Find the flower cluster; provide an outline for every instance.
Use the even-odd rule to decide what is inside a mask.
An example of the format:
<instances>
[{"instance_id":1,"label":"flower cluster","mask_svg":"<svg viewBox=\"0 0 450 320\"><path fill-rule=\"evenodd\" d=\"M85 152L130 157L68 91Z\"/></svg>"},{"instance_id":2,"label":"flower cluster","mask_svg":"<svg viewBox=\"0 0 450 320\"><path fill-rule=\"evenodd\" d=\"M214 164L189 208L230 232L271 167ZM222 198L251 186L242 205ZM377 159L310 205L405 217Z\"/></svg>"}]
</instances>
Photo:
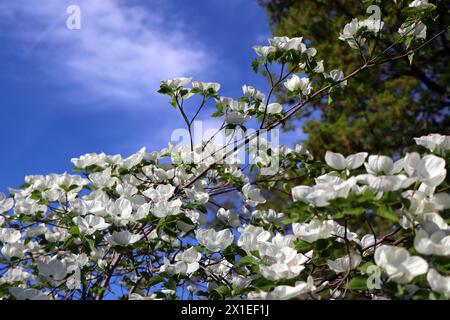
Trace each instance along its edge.
<instances>
[{"instance_id":1,"label":"flower cluster","mask_svg":"<svg viewBox=\"0 0 450 320\"><path fill-rule=\"evenodd\" d=\"M87 154L71 161L84 176L72 175L27 176L21 189L10 189L10 196L0 195L1 220L0 235L3 273L0 279L5 294L20 299L40 299L61 298L83 292L90 285L104 282L108 271L115 267L113 277L127 284L131 294L167 298L165 290L170 289L170 280L180 279L194 286L207 285L207 291L197 290L196 294L210 295L245 296L252 299L263 298L322 297L331 281L315 279L314 266L321 265L326 273L364 278L369 264L378 265L383 271L383 283L405 285L416 293L423 290L449 296L450 277L445 277L445 258L450 256L450 229L441 213L450 209L450 194L438 190L449 188L444 181L447 173L445 160L438 155L410 153L395 161L388 157L363 153L347 156L329 151L325 157L326 165L332 170L315 178L313 185L299 185L292 188L293 201L285 213L255 208L265 204L266 200L257 184L251 182L236 165L222 165L216 174L201 179L192 187L180 192L181 188L199 168L182 162L169 168L160 163L164 156L174 157L180 150L170 147L150 155L144 149L127 158L102 154ZM242 196L242 210L218 209L211 225L205 205L219 183L214 183L226 169L240 184L236 191ZM380 218L394 224L387 228L388 236L371 233L352 232L347 221L365 214L375 221ZM426 141L430 151L448 155L449 147L441 142L450 137L435 134L415 139L420 143ZM305 163L315 163L303 153L287 149L285 155L303 157ZM103 293L92 291L85 298L93 298ZM398 243L413 241L410 250ZM396 233L403 233L405 239L393 240Z\"/></svg>"}]
</instances>

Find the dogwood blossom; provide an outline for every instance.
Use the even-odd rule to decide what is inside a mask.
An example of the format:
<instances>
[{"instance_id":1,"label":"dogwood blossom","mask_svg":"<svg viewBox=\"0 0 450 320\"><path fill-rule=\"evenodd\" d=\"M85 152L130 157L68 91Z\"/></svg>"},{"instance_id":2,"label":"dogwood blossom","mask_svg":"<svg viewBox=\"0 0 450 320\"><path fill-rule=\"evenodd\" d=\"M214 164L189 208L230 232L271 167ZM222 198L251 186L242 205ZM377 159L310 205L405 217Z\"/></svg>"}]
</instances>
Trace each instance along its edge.
<instances>
[{"instance_id":1,"label":"dogwood blossom","mask_svg":"<svg viewBox=\"0 0 450 320\"><path fill-rule=\"evenodd\" d=\"M356 184L356 178L352 177L347 180L340 179L339 177L329 174L316 178L316 185L312 187L308 186L297 186L292 189L292 194L294 201L303 201L317 207L329 206L329 201L338 198L346 198L351 190Z\"/></svg>"},{"instance_id":2,"label":"dogwood blossom","mask_svg":"<svg viewBox=\"0 0 450 320\"><path fill-rule=\"evenodd\" d=\"M398 33L403 37L407 36L411 36L417 39L424 39L426 38L427 30L427 26L423 23L420 21L416 22L414 22L410 24L402 24L398 30Z\"/></svg>"},{"instance_id":3,"label":"dogwood blossom","mask_svg":"<svg viewBox=\"0 0 450 320\"><path fill-rule=\"evenodd\" d=\"M14 287L9 289L10 293L18 300L50 300L50 296L36 289L29 288L27 289L22 288L18 287Z\"/></svg>"},{"instance_id":4,"label":"dogwood blossom","mask_svg":"<svg viewBox=\"0 0 450 320\"><path fill-rule=\"evenodd\" d=\"M356 49L361 49L366 43L367 39L360 34L360 30L363 28L367 31L373 33L378 33L383 27L385 23L378 19L368 19L360 21L354 17L351 22L346 24L343 30L339 36L339 40L346 41L351 48Z\"/></svg>"},{"instance_id":5,"label":"dogwood blossom","mask_svg":"<svg viewBox=\"0 0 450 320\"><path fill-rule=\"evenodd\" d=\"M192 81L192 77L178 77L180 78L176 78L162 81L162 83L168 86L173 89L178 89L176 88L180 87L184 86L188 84Z\"/></svg>"},{"instance_id":6,"label":"dogwood blossom","mask_svg":"<svg viewBox=\"0 0 450 320\"><path fill-rule=\"evenodd\" d=\"M346 24L342 32L339 37L339 40L346 41L350 47L354 49L358 49L360 47L364 46L366 39L360 36L357 36L357 33L360 27L360 24L356 18L354 18L350 23Z\"/></svg>"},{"instance_id":7,"label":"dogwood blossom","mask_svg":"<svg viewBox=\"0 0 450 320\"><path fill-rule=\"evenodd\" d=\"M261 100L262 101L266 100L265 99L265 95L254 87L245 85L243 85L242 88L243 94L246 96L252 97L252 98Z\"/></svg>"},{"instance_id":8,"label":"dogwood blossom","mask_svg":"<svg viewBox=\"0 0 450 320\"><path fill-rule=\"evenodd\" d=\"M265 292L251 293L248 298L251 300L286 300L295 298L299 299L303 299L309 293L315 290L314 282L312 277L308 277L307 281L305 282L300 281L295 283L295 286L280 285L276 287L270 292Z\"/></svg>"},{"instance_id":9,"label":"dogwood blossom","mask_svg":"<svg viewBox=\"0 0 450 320\"><path fill-rule=\"evenodd\" d=\"M79 216L74 218L73 219L74 223L77 225L80 230L81 233L85 233L89 235L90 235L97 231L106 229L111 225L107 223L106 223L104 219L101 217L96 216L92 215L89 215L84 218Z\"/></svg>"},{"instance_id":10,"label":"dogwood blossom","mask_svg":"<svg viewBox=\"0 0 450 320\"><path fill-rule=\"evenodd\" d=\"M267 105L267 110L266 107L264 105L260 105L259 110L262 112L266 111L268 115L269 114L276 114L282 112L282 108L281 104L277 103L271 103Z\"/></svg>"},{"instance_id":11,"label":"dogwood blossom","mask_svg":"<svg viewBox=\"0 0 450 320\"><path fill-rule=\"evenodd\" d=\"M266 200L261 194L260 190L256 187L250 184L247 184L242 187L242 191L246 200L246 202L250 205L255 206L266 202Z\"/></svg>"},{"instance_id":12,"label":"dogwood blossom","mask_svg":"<svg viewBox=\"0 0 450 320\"><path fill-rule=\"evenodd\" d=\"M269 260L273 262L272 264L268 265L261 265L260 270L263 277L270 280L289 279L297 276L305 269L304 263L311 259L312 255L312 251L305 254L298 253L295 249L285 246L278 251L275 256L271 256Z\"/></svg>"},{"instance_id":13,"label":"dogwood blossom","mask_svg":"<svg viewBox=\"0 0 450 320\"><path fill-rule=\"evenodd\" d=\"M3 192L2 194L0 191L0 213L3 213L9 211L14 205L14 200L11 198L6 198L6 197Z\"/></svg>"},{"instance_id":14,"label":"dogwood blossom","mask_svg":"<svg viewBox=\"0 0 450 320\"><path fill-rule=\"evenodd\" d=\"M351 259L348 255L344 257L336 259L337 260L327 260L327 264L330 268L332 270L337 273L341 273L349 271L349 269L354 269L360 265L362 259L360 255L355 253L351 253ZM350 266L351 263L351 268Z\"/></svg>"},{"instance_id":15,"label":"dogwood blossom","mask_svg":"<svg viewBox=\"0 0 450 320\"><path fill-rule=\"evenodd\" d=\"M427 280L430 285L431 289L436 292L445 295L446 297L450 297L450 277L448 276L443 276L433 269L430 269L427 274Z\"/></svg>"},{"instance_id":16,"label":"dogwood blossom","mask_svg":"<svg viewBox=\"0 0 450 320\"><path fill-rule=\"evenodd\" d=\"M240 236L238 241L238 245L247 252L251 254L251 251L258 250L260 242L261 244L269 240L271 236L270 232L261 227L256 227L252 225L248 225L238 229Z\"/></svg>"},{"instance_id":17,"label":"dogwood blossom","mask_svg":"<svg viewBox=\"0 0 450 320\"><path fill-rule=\"evenodd\" d=\"M223 208L220 208L217 212L217 217L222 221L228 224L233 227L235 227L239 226L241 222L239 216L239 214L230 210L227 210Z\"/></svg>"},{"instance_id":18,"label":"dogwood blossom","mask_svg":"<svg viewBox=\"0 0 450 320\"><path fill-rule=\"evenodd\" d=\"M218 251L227 247L232 243L234 239L233 235L229 229L225 229L217 232L213 229L200 229L195 232L197 239L200 244L205 246L208 250L213 251Z\"/></svg>"},{"instance_id":19,"label":"dogwood blossom","mask_svg":"<svg viewBox=\"0 0 450 320\"><path fill-rule=\"evenodd\" d=\"M332 82L337 83L339 87L345 87L347 84L347 80L344 80L345 76L343 72L340 70L336 69L329 72L330 73L325 73L325 78L328 78L332 80Z\"/></svg>"},{"instance_id":20,"label":"dogwood blossom","mask_svg":"<svg viewBox=\"0 0 450 320\"><path fill-rule=\"evenodd\" d=\"M425 147L431 151L442 155L448 150L450 150L450 136L446 136L438 134L428 134L430 135L420 137L418 138L414 138L417 144Z\"/></svg>"},{"instance_id":21,"label":"dogwood blossom","mask_svg":"<svg viewBox=\"0 0 450 320\"><path fill-rule=\"evenodd\" d=\"M419 7L423 5L428 3L428 0L416 0L412 1L409 5L409 7Z\"/></svg>"},{"instance_id":22,"label":"dogwood blossom","mask_svg":"<svg viewBox=\"0 0 450 320\"><path fill-rule=\"evenodd\" d=\"M200 89L202 91L206 91L211 90L215 92L218 92L220 89L220 84L215 82L207 82L193 81L192 83L192 87Z\"/></svg>"},{"instance_id":23,"label":"dogwood blossom","mask_svg":"<svg viewBox=\"0 0 450 320\"><path fill-rule=\"evenodd\" d=\"M414 246L417 251L418 252L423 254L432 255L450 256L450 229L445 221L436 213L424 213L423 219L422 228L417 231L414 241Z\"/></svg>"},{"instance_id":24,"label":"dogwood blossom","mask_svg":"<svg viewBox=\"0 0 450 320\"><path fill-rule=\"evenodd\" d=\"M186 275L191 274L199 269L199 262L201 258L201 254L193 247L189 248L182 253L175 256L175 263L171 264L167 258L164 259L164 264L161 268L162 273L165 271L172 274L184 274Z\"/></svg>"},{"instance_id":25,"label":"dogwood blossom","mask_svg":"<svg viewBox=\"0 0 450 320\"><path fill-rule=\"evenodd\" d=\"M326 220L322 222L318 219L314 219L307 223L302 224L298 223L293 223L292 226L294 234L300 239L311 243L316 241L319 239L325 239L331 237L335 228L335 222L332 220Z\"/></svg>"},{"instance_id":26,"label":"dogwood blossom","mask_svg":"<svg viewBox=\"0 0 450 320\"><path fill-rule=\"evenodd\" d=\"M311 83L310 82L309 78L304 77L302 78L298 77L297 75L293 75L291 78L287 79L284 83L284 85L289 91L294 92L300 93L305 96L307 96L311 93L313 88Z\"/></svg>"},{"instance_id":27,"label":"dogwood blossom","mask_svg":"<svg viewBox=\"0 0 450 320\"><path fill-rule=\"evenodd\" d=\"M356 169L362 166L368 154L364 152L359 153L352 155L350 155L345 158L342 154L329 151L327 151L325 155L325 160L328 165L334 169L339 170L349 169L348 170Z\"/></svg>"},{"instance_id":28,"label":"dogwood blossom","mask_svg":"<svg viewBox=\"0 0 450 320\"><path fill-rule=\"evenodd\" d=\"M424 274L428 271L428 264L424 259L418 256L410 256L409 252L405 248L388 246L389 245L382 245L375 250L375 263L384 269L390 278L395 282L403 284L410 282L415 277Z\"/></svg>"},{"instance_id":29,"label":"dogwood blossom","mask_svg":"<svg viewBox=\"0 0 450 320\"><path fill-rule=\"evenodd\" d=\"M134 234L126 230L122 231L114 231L111 235L107 236L106 235L106 239L111 245L116 246L126 246L134 244L142 238L142 236L137 234Z\"/></svg>"},{"instance_id":30,"label":"dogwood blossom","mask_svg":"<svg viewBox=\"0 0 450 320\"><path fill-rule=\"evenodd\" d=\"M253 46L253 48L257 55L265 57L271 53L276 51L276 48L272 46Z\"/></svg>"},{"instance_id":31,"label":"dogwood blossom","mask_svg":"<svg viewBox=\"0 0 450 320\"><path fill-rule=\"evenodd\" d=\"M0 284L13 284L17 282L26 282L31 276L31 274L25 271L24 270L24 269L20 267L15 267L17 268L12 268L6 271L0 279Z\"/></svg>"}]
</instances>

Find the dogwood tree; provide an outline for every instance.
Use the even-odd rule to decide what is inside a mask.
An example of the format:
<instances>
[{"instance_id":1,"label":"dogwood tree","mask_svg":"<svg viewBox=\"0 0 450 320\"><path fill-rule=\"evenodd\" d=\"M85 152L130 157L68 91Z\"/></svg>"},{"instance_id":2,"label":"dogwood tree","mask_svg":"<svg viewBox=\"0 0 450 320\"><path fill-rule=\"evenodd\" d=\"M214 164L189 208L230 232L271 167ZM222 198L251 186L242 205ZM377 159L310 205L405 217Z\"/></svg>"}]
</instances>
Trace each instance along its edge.
<instances>
[{"instance_id":1,"label":"dogwood tree","mask_svg":"<svg viewBox=\"0 0 450 320\"><path fill-rule=\"evenodd\" d=\"M170 145L161 151L148 152L144 149L128 157L91 153L73 159L74 173L27 176L22 187L9 189L9 195L0 193L0 296L5 299L301 299L448 299L450 295L450 198L447 168L450 157L450 137L435 133L410 140L423 147L422 152L397 155L342 154L337 150L328 150L324 159L315 159L301 144L290 148L275 144L263 135L280 126L310 101L328 96L331 106L335 92L345 92L345 85L357 74L369 71L371 67L412 55L448 30L448 26L438 34L426 38L426 20L435 17L433 5L414 0L405 12L405 21L398 29L396 44L405 43L405 51L399 55L392 55L392 45L379 52L374 44L382 36L385 23L376 14L362 21L352 19L336 37L361 54L361 65L351 73L326 69L326 58L299 38L276 37L269 40L269 45L253 47L258 58L251 64L256 72L264 70L271 75L277 70L267 94L245 84L242 97L232 98L220 96L220 84L195 81L188 77L161 81L160 93L169 96L170 104L183 116L189 135L189 144ZM207 104L216 107L212 117L224 119L219 131L224 131L234 143L219 145L210 138L195 144L192 134L193 122ZM298 102L289 109L271 101L272 92L283 85ZM271 209L265 196L277 192L291 195L281 213ZM240 150L247 150L253 161L248 164L238 156ZM239 128L246 133L242 138L234 139ZM247 127L256 123L260 127L250 133ZM200 102L197 108L193 106L196 97Z\"/></svg>"}]
</instances>

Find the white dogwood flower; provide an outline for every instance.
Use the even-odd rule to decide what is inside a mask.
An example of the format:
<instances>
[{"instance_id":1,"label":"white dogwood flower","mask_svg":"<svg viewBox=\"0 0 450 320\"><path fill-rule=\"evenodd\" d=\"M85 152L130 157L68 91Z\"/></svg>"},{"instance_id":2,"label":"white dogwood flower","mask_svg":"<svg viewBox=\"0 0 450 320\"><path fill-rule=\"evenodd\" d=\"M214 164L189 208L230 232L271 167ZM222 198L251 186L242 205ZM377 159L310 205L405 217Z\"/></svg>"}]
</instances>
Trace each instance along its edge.
<instances>
[{"instance_id":1,"label":"white dogwood flower","mask_svg":"<svg viewBox=\"0 0 450 320\"><path fill-rule=\"evenodd\" d=\"M417 145L419 145L423 146L433 152L435 152L442 155L448 150L450 150L450 136L447 136L439 134L430 134L426 136L422 136L414 139Z\"/></svg>"},{"instance_id":2,"label":"white dogwood flower","mask_svg":"<svg viewBox=\"0 0 450 320\"><path fill-rule=\"evenodd\" d=\"M314 218L308 223L293 223L292 228L295 236L300 239L310 243L314 242L320 239L324 239L328 238L332 236L335 229L335 221L331 220L320 221L319 219Z\"/></svg>"},{"instance_id":3,"label":"white dogwood flower","mask_svg":"<svg viewBox=\"0 0 450 320\"><path fill-rule=\"evenodd\" d=\"M116 200L111 200L106 209L112 220L113 224L120 226L124 226L129 223L132 217L131 216L133 210L131 202L125 198L120 198Z\"/></svg>"},{"instance_id":4,"label":"white dogwood flower","mask_svg":"<svg viewBox=\"0 0 450 320\"><path fill-rule=\"evenodd\" d=\"M330 71L330 73L326 74L324 74L325 77L331 79L333 83L338 83L337 86L341 87L345 87L347 84L347 80L344 80L345 76L342 70L335 69L335 70Z\"/></svg>"},{"instance_id":5,"label":"white dogwood flower","mask_svg":"<svg viewBox=\"0 0 450 320\"><path fill-rule=\"evenodd\" d=\"M160 271L164 272L168 272L170 274L182 274L187 275L191 274L199 269L199 262L201 258L201 254L193 247L190 248L181 253L180 253L175 256L175 263L171 264L167 258L164 258L164 263L161 267Z\"/></svg>"},{"instance_id":6,"label":"white dogwood flower","mask_svg":"<svg viewBox=\"0 0 450 320\"><path fill-rule=\"evenodd\" d=\"M252 86L243 85L242 87L243 93L246 96L252 97L252 98L261 100L262 101L266 100L265 99L265 95L254 87Z\"/></svg>"},{"instance_id":7,"label":"white dogwood flower","mask_svg":"<svg viewBox=\"0 0 450 320\"><path fill-rule=\"evenodd\" d=\"M200 89L201 91L205 91L212 90L215 92L217 92L219 91L221 86L219 83L213 82L207 82L193 81L192 83L192 87Z\"/></svg>"},{"instance_id":8,"label":"white dogwood flower","mask_svg":"<svg viewBox=\"0 0 450 320\"><path fill-rule=\"evenodd\" d=\"M276 51L276 48L272 46L253 46L253 48L255 52L258 56L265 57L266 57L271 53Z\"/></svg>"},{"instance_id":9,"label":"white dogwood flower","mask_svg":"<svg viewBox=\"0 0 450 320\"><path fill-rule=\"evenodd\" d=\"M134 244L142 238L142 235L134 234L126 230L122 231L115 231L110 235L106 237L106 240L113 246L126 246Z\"/></svg>"},{"instance_id":10,"label":"white dogwood flower","mask_svg":"<svg viewBox=\"0 0 450 320\"><path fill-rule=\"evenodd\" d=\"M266 202L266 200L262 195L260 189L259 189L255 186L248 183L242 187L242 192L244 195L246 201L249 205L254 206L261 204Z\"/></svg>"},{"instance_id":11,"label":"white dogwood flower","mask_svg":"<svg viewBox=\"0 0 450 320\"><path fill-rule=\"evenodd\" d=\"M65 279L68 273L67 266L63 261L59 260L57 255L46 261L38 261L37 264L38 269L40 278L53 284L56 286L60 285Z\"/></svg>"},{"instance_id":12,"label":"white dogwood flower","mask_svg":"<svg viewBox=\"0 0 450 320\"><path fill-rule=\"evenodd\" d=\"M449 298L450 298L450 277L448 276L443 276L440 274L434 269L430 269L427 274L427 280L432 290L436 292L444 295Z\"/></svg>"},{"instance_id":13,"label":"white dogwood flower","mask_svg":"<svg viewBox=\"0 0 450 320\"><path fill-rule=\"evenodd\" d=\"M294 92L300 93L305 96L307 96L311 93L312 89L313 89L311 84L309 78L305 77L301 78L294 74L291 78L287 79L284 83L284 85L289 91Z\"/></svg>"},{"instance_id":14,"label":"white dogwood flower","mask_svg":"<svg viewBox=\"0 0 450 320\"><path fill-rule=\"evenodd\" d=\"M161 184L154 188L150 188L143 192L143 194L152 200L156 202L169 200L173 195L175 190L175 187L169 184Z\"/></svg>"},{"instance_id":15,"label":"white dogwood flower","mask_svg":"<svg viewBox=\"0 0 450 320\"><path fill-rule=\"evenodd\" d=\"M241 221L238 213L237 213L233 211L224 209L225 208L220 208L217 212L216 214L218 219L233 227L236 227L240 225Z\"/></svg>"},{"instance_id":16,"label":"white dogwood flower","mask_svg":"<svg viewBox=\"0 0 450 320\"><path fill-rule=\"evenodd\" d=\"M303 299L307 294L316 290L314 283L313 277L309 276L306 282L300 281L296 282L295 286L281 285L275 287L272 291L268 292L253 292L248 295L248 299L253 300L287 300L295 298L299 299Z\"/></svg>"},{"instance_id":17,"label":"white dogwood flower","mask_svg":"<svg viewBox=\"0 0 450 320\"><path fill-rule=\"evenodd\" d=\"M340 33L339 40L346 41L351 48L355 49L359 49L359 48L364 46L366 39L360 36L357 36L357 33L360 27L360 22L359 24L358 19L354 18L351 22L346 24L344 27L343 31Z\"/></svg>"},{"instance_id":18,"label":"white dogwood flower","mask_svg":"<svg viewBox=\"0 0 450 320\"><path fill-rule=\"evenodd\" d=\"M104 230L108 228L111 224L106 223L104 219L101 217L96 216L92 215L87 215L89 216L83 217L78 216L73 218L73 222L77 225L81 233L84 233L90 235L98 231Z\"/></svg>"},{"instance_id":19,"label":"white dogwood flower","mask_svg":"<svg viewBox=\"0 0 450 320\"><path fill-rule=\"evenodd\" d=\"M237 243L240 247L248 253L251 253L251 251L257 250L259 244L265 242L269 240L271 236L270 232L261 227L257 227L252 225L247 225L238 229L240 233L240 237Z\"/></svg>"},{"instance_id":20,"label":"white dogwood flower","mask_svg":"<svg viewBox=\"0 0 450 320\"><path fill-rule=\"evenodd\" d=\"M445 221L436 213L425 213L423 216L423 221L421 229L417 231L414 241L414 247L418 252L422 254L431 255L450 256L450 229Z\"/></svg>"},{"instance_id":21,"label":"white dogwood flower","mask_svg":"<svg viewBox=\"0 0 450 320\"><path fill-rule=\"evenodd\" d=\"M6 198L6 197L3 192L2 194L0 191L0 213L3 213L8 211L13 208L14 204L14 202L13 198Z\"/></svg>"},{"instance_id":22,"label":"white dogwood flower","mask_svg":"<svg viewBox=\"0 0 450 320\"><path fill-rule=\"evenodd\" d=\"M267 105L267 109L266 110L266 106L262 104L259 107L259 111L264 112L265 110L267 114L277 114L282 112L282 105L279 103L271 103Z\"/></svg>"},{"instance_id":23,"label":"white dogwood flower","mask_svg":"<svg viewBox=\"0 0 450 320\"><path fill-rule=\"evenodd\" d=\"M20 231L12 228L0 228L0 241L6 243L10 243L10 244L18 242L21 239L22 235Z\"/></svg>"},{"instance_id":24,"label":"white dogwood flower","mask_svg":"<svg viewBox=\"0 0 450 320\"><path fill-rule=\"evenodd\" d=\"M420 181L432 188L433 188L441 184L444 180L447 172L445 168L446 164L444 159L441 158L434 155L428 155L423 157L418 166L417 171L417 175Z\"/></svg>"},{"instance_id":25,"label":"white dogwood flower","mask_svg":"<svg viewBox=\"0 0 450 320\"><path fill-rule=\"evenodd\" d=\"M333 260L328 259L327 264L330 268L332 270L337 273L339 273L348 272L350 268L351 269L356 269L354 268L358 267L361 262L362 258L359 254L352 252L351 255L351 259L350 258L349 255ZM351 264L351 268L350 267L350 260L351 260Z\"/></svg>"},{"instance_id":26,"label":"white dogwood flower","mask_svg":"<svg viewBox=\"0 0 450 320\"><path fill-rule=\"evenodd\" d=\"M416 22L414 22L410 24L402 24L398 30L398 32L402 37L411 36L412 36L417 39L425 39L426 37L427 30L427 26L423 23L420 21Z\"/></svg>"},{"instance_id":27,"label":"white dogwood flower","mask_svg":"<svg viewBox=\"0 0 450 320\"><path fill-rule=\"evenodd\" d=\"M176 215L180 213L181 209L182 203L180 199L174 199L176 200L168 201L163 201L155 203L151 208L150 211L154 216L161 218L171 215Z\"/></svg>"},{"instance_id":28,"label":"white dogwood flower","mask_svg":"<svg viewBox=\"0 0 450 320\"><path fill-rule=\"evenodd\" d=\"M227 247L233 243L234 237L229 229L225 229L217 232L213 229L199 229L194 232L199 243L204 246L211 251L218 251Z\"/></svg>"},{"instance_id":29,"label":"white dogwood flower","mask_svg":"<svg viewBox=\"0 0 450 320\"><path fill-rule=\"evenodd\" d=\"M363 164L365 160L368 155L368 153L363 152L351 155L344 158L343 154L327 151L325 155L325 160L328 165L332 168L337 170L341 170L348 169L350 170L359 168Z\"/></svg>"},{"instance_id":30,"label":"white dogwood flower","mask_svg":"<svg viewBox=\"0 0 450 320\"><path fill-rule=\"evenodd\" d=\"M22 258L24 257L26 252L27 252L27 248L23 242L24 241L19 241L17 242L11 243L7 243L2 247L0 252L4 257L9 258L14 258L14 257L18 258Z\"/></svg>"},{"instance_id":31,"label":"white dogwood flower","mask_svg":"<svg viewBox=\"0 0 450 320\"><path fill-rule=\"evenodd\" d=\"M374 257L375 257L375 263L384 269L390 278L395 282L402 284L407 284L415 277L424 274L428 271L428 263L422 258L418 256L410 256L409 252L405 248L382 245L376 249Z\"/></svg>"},{"instance_id":32,"label":"white dogwood flower","mask_svg":"<svg viewBox=\"0 0 450 320\"><path fill-rule=\"evenodd\" d=\"M25 271L24 270L23 268L19 267L14 267L12 268L7 270L0 278L0 285L3 284L12 284L16 282L25 282L30 278L31 274Z\"/></svg>"},{"instance_id":33,"label":"white dogwood flower","mask_svg":"<svg viewBox=\"0 0 450 320\"><path fill-rule=\"evenodd\" d=\"M356 185L356 178L352 177L347 180L344 180L332 174L326 174L315 179L317 185L311 186L297 186L291 189L292 196L294 201L300 201L311 204L312 206L319 207L329 206L329 201L338 198L347 198L350 192Z\"/></svg>"},{"instance_id":34,"label":"white dogwood flower","mask_svg":"<svg viewBox=\"0 0 450 320\"><path fill-rule=\"evenodd\" d=\"M260 271L263 277L269 280L275 281L273 280L288 279L293 278L299 275L301 271L303 271L305 267L304 264L312 258L312 250L305 254L299 253L294 249L286 246L281 248L275 257L270 258L274 263L267 265L260 265Z\"/></svg>"},{"instance_id":35,"label":"white dogwood flower","mask_svg":"<svg viewBox=\"0 0 450 320\"><path fill-rule=\"evenodd\" d=\"M47 294L43 292L36 289L31 288L11 287L13 288L9 288L9 292L18 300L50 300L50 296Z\"/></svg>"},{"instance_id":36,"label":"white dogwood flower","mask_svg":"<svg viewBox=\"0 0 450 320\"><path fill-rule=\"evenodd\" d=\"M181 87L186 85L190 83L192 79L191 77L181 77L177 78L161 81L161 83L166 85L170 87L172 89L176 89L179 87Z\"/></svg>"}]
</instances>

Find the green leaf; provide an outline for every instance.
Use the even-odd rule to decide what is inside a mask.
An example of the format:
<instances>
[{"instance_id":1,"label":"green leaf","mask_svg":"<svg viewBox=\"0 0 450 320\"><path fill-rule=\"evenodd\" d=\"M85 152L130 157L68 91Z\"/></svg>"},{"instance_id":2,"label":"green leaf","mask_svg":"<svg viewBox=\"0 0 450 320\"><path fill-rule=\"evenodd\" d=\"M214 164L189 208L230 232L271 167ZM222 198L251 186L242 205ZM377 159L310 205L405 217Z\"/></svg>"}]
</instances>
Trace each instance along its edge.
<instances>
[{"instance_id":1,"label":"green leaf","mask_svg":"<svg viewBox=\"0 0 450 320\"><path fill-rule=\"evenodd\" d=\"M229 287L225 285L220 285L222 286L219 286L213 290L215 292L221 296L229 296L231 293L231 291Z\"/></svg>"},{"instance_id":2,"label":"green leaf","mask_svg":"<svg viewBox=\"0 0 450 320\"><path fill-rule=\"evenodd\" d=\"M275 288L275 284L271 281L262 277L260 278L258 278L252 281L251 284L256 288L265 291L272 289L274 286Z\"/></svg>"},{"instance_id":3,"label":"green leaf","mask_svg":"<svg viewBox=\"0 0 450 320\"><path fill-rule=\"evenodd\" d=\"M399 218L397 214L389 207L385 206L382 206L377 209L377 215L378 215L391 221L392 222L398 222L399 220Z\"/></svg>"},{"instance_id":4,"label":"green leaf","mask_svg":"<svg viewBox=\"0 0 450 320\"><path fill-rule=\"evenodd\" d=\"M450 257L442 256L437 256L433 258L433 264L437 271L441 273L446 274L450 273Z\"/></svg>"},{"instance_id":5,"label":"green leaf","mask_svg":"<svg viewBox=\"0 0 450 320\"><path fill-rule=\"evenodd\" d=\"M354 215L360 215L367 209L363 207L355 207L353 208L345 209L345 214Z\"/></svg>"},{"instance_id":6,"label":"green leaf","mask_svg":"<svg viewBox=\"0 0 450 320\"><path fill-rule=\"evenodd\" d=\"M91 251L95 250L95 241L93 239L87 238L86 240Z\"/></svg>"},{"instance_id":7,"label":"green leaf","mask_svg":"<svg viewBox=\"0 0 450 320\"><path fill-rule=\"evenodd\" d=\"M367 273L367 269L371 266L375 264L374 263L370 261L367 262L360 266L359 267L358 269L362 271L362 272L366 274Z\"/></svg>"},{"instance_id":8,"label":"green leaf","mask_svg":"<svg viewBox=\"0 0 450 320\"><path fill-rule=\"evenodd\" d=\"M147 282L147 286L150 287L160 283L164 281L164 277L163 277L159 275L156 276L152 277L151 277L149 281Z\"/></svg>"},{"instance_id":9,"label":"green leaf","mask_svg":"<svg viewBox=\"0 0 450 320\"><path fill-rule=\"evenodd\" d=\"M172 89L168 86L163 84L162 86L161 84L159 91L158 89L158 93L171 95L173 93Z\"/></svg>"},{"instance_id":10,"label":"green leaf","mask_svg":"<svg viewBox=\"0 0 450 320\"><path fill-rule=\"evenodd\" d=\"M261 63L261 61L259 60L254 60L252 63L252 68L255 73L258 73L259 66Z\"/></svg>"},{"instance_id":11,"label":"green leaf","mask_svg":"<svg viewBox=\"0 0 450 320\"><path fill-rule=\"evenodd\" d=\"M217 118L220 117L224 115L224 112L220 110L219 110L215 112L211 115L213 118Z\"/></svg>"},{"instance_id":12,"label":"green leaf","mask_svg":"<svg viewBox=\"0 0 450 320\"><path fill-rule=\"evenodd\" d=\"M401 16L409 18L410 17L414 17L415 20L420 20L430 18L435 19L437 15L436 10L437 7L433 4L429 3L422 5L418 7L410 7L404 8L401 12Z\"/></svg>"},{"instance_id":13,"label":"green leaf","mask_svg":"<svg viewBox=\"0 0 450 320\"><path fill-rule=\"evenodd\" d=\"M255 265L257 264L255 260L252 256L246 256L244 257L243 257L239 260L238 267L241 267Z\"/></svg>"},{"instance_id":14,"label":"green leaf","mask_svg":"<svg viewBox=\"0 0 450 320\"><path fill-rule=\"evenodd\" d=\"M80 234L80 230L79 230L78 226L72 226L70 229L69 233L72 235L78 235Z\"/></svg>"},{"instance_id":15,"label":"green leaf","mask_svg":"<svg viewBox=\"0 0 450 320\"><path fill-rule=\"evenodd\" d=\"M304 252L310 251L313 247L313 244L307 242L303 240L298 240L294 242L295 246L295 249L298 251L303 253Z\"/></svg>"},{"instance_id":16,"label":"green leaf","mask_svg":"<svg viewBox=\"0 0 450 320\"><path fill-rule=\"evenodd\" d=\"M367 290L367 279L369 278L362 276L357 276L359 277L352 278L349 282L347 286L348 289L353 290Z\"/></svg>"},{"instance_id":17,"label":"green leaf","mask_svg":"<svg viewBox=\"0 0 450 320\"><path fill-rule=\"evenodd\" d=\"M41 192L37 190L34 190L31 195L31 199L36 200L40 200L41 196Z\"/></svg>"},{"instance_id":18,"label":"green leaf","mask_svg":"<svg viewBox=\"0 0 450 320\"><path fill-rule=\"evenodd\" d=\"M332 245L331 241L327 239L320 239L315 242L315 249L320 252L325 250Z\"/></svg>"},{"instance_id":19,"label":"green leaf","mask_svg":"<svg viewBox=\"0 0 450 320\"><path fill-rule=\"evenodd\" d=\"M233 245L230 245L223 251L223 255L227 261L234 264L235 262L235 256L234 247Z\"/></svg>"},{"instance_id":20,"label":"green leaf","mask_svg":"<svg viewBox=\"0 0 450 320\"><path fill-rule=\"evenodd\" d=\"M191 88L191 93L197 94L202 92L203 91L199 89L201 88L193 88L192 90Z\"/></svg>"}]
</instances>

